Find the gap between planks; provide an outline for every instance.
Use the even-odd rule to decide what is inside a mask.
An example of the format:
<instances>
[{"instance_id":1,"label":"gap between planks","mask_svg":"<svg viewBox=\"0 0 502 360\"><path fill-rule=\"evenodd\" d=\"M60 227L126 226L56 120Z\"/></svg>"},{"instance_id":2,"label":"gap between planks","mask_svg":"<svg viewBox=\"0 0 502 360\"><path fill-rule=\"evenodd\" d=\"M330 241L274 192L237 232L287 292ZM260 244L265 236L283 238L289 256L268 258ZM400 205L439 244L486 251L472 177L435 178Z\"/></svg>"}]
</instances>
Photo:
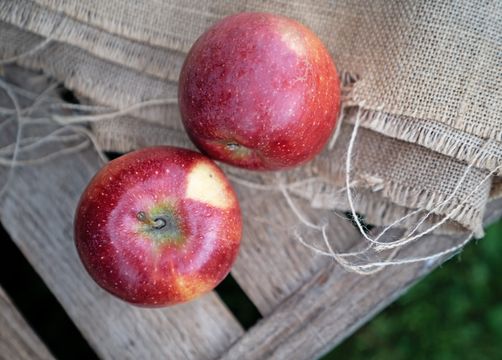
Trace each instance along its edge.
<instances>
[{"instance_id":1,"label":"gap between planks","mask_svg":"<svg viewBox=\"0 0 502 360\"><path fill-rule=\"evenodd\" d=\"M31 360L35 359L46 360L53 360L54 358L29 325L18 311L5 292L0 286L0 359L4 359Z\"/></svg>"}]
</instances>

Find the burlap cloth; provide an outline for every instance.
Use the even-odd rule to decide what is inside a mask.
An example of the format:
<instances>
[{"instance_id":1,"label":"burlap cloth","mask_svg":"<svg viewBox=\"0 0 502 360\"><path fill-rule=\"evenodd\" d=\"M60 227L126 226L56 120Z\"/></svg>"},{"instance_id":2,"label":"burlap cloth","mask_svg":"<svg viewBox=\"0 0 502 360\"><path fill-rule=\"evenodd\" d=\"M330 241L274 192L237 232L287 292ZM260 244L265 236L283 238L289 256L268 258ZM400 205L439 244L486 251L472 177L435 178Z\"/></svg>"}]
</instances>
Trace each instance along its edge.
<instances>
[{"instance_id":1,"label":"burlap cloth","mask_svg":"<svg viewBox=\"0 0 502 360\"><path fill-rule=\"evenodd\" d=\"M323 40L333 55L344 81L344 116L340 134L332 148L328 148L309 165L281 174L281 180L315 179L293 187L294 194L311 200L312 207L348 210L345 192L345 159L347 146L356 116L361 116L361 126L356 141L351 178L355 189L357 210L377 225L387 224L415 209L431 210L451 195L469 164L474 165L451 200L435 211L431 223L446 213L452 218L442 231L469 230L482 235L481 221L487 201L502 194L501 168L485 182L485 177L502 163L502 1L350 1L344 0L268 1L248 0L231 1L213 0L209 1L45 0L0 0L0 58L4 59L28 52L16 61L23 66L39 69L63 82L85 101L121 109L150 99L175 99L177 95L177 77L185 56L194 40L213 23L224 16L241 11L267 11L292 17L312 28ZM176 104L171 103L144 107L122 116L91 124L103 149L123 151L154 144L169 144L191 146L182 128ZM271 174L258 175L225 167L227 171L249 180L274 183L278 177ZM410 226L418 217L410 217L401 225Z\"/></svg>"}]
</instances>

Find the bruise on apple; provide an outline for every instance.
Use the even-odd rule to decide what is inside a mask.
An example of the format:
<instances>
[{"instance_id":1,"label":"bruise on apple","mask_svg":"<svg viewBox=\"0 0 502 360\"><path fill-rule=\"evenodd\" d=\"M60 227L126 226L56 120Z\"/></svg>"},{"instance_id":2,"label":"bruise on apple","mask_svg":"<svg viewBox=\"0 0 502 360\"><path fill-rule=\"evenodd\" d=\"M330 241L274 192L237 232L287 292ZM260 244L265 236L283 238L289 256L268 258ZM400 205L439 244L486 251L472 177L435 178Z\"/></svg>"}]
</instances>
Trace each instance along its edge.
<instances>
[{"instance_id":1,"label":"bruise on apple","mask_svg":"<svg viewBox=\"0 0 502 360\"><path fill-rule=\"evenodd\" d=\"M217 208L226 209L234 206L235 197L229 195L225 185L226 180L221 173L214 172L214 164L207 162L199 162L193 166L188 175L186 191L186 198L198 201ZM211 192L207 190L211 188Z\"/></svg>"},{"instance_id":2,"label":"bruise on apple","mask_svg":"<svg viewBox=\"0 0 502 360\"><path fill-rule=\"evenodd\" d=\"M133 152L116 159L104 166L91 181L81 197L75 216L75 241L80 258L92 278L105 289L120 298L131 303L144 306L162 306L187 301L214 288L228 273L237 255L242 229L239 205L235 194L224 174L212 161L201 155L192 151L169 147L152 147Z\"/></svg>"},{"instance_id":3,"label":"bruise on apple","mask_svg":"<svg viewBox=\"0 0 502 360\"><path fill-rule=\"evenodd\" d=\"M333 131L340 106L340 95L339 82L335 66L328 51L314 33L294 20L266 13L241 13L224 19L213 26L196 41L187 56L180 75L179 88L179 103L184 125L191 139L199 149L214 158L231 164L251 169L274 170L295 166L308 161L320 151Z\"/></svg>"}]
</instances>

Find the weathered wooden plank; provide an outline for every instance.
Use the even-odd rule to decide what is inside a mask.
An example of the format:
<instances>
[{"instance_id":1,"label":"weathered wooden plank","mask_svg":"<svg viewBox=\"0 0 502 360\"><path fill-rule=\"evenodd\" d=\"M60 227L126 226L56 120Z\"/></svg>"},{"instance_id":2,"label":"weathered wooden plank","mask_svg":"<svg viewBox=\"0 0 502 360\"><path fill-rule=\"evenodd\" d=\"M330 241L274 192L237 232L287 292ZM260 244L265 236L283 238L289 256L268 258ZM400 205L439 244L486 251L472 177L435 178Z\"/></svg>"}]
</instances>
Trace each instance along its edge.
<instances>
[{"instance_id":1,"label":"weathered wooden plank","mask_svg":"<svg viewBox=\"0 0 502 360\"><path fill-rule=\"evenodd\" d=\"M484 219L484 223L485 227L488 226L496 221L502 217L502 198L498 198L490 201L487 205L485 212Z\"/></svg>"},{"instance_id":2,"label":"weathered wooden plank","mask_svg":"<svg viewBox=\"0 0 502 360\"><path fill-rule=\"evenodd\" d=\"M254 190L241 185L235 184L239 197L243 214L244 226L244 231L240 254L232 270L232 274L263 315L267 315L279 304L297 289L315 273L329 262L328 258L315 254L299 242L294 235L294 230L299 227L300 222L288 205L283 195L276 191ZM330 228L336 232L337 245L344 248L353 241L358 239L357 231L347 219L334 216L333 212L313 209L303 200L297 198L293 199L299 208L316 223L325 216L330 218Z\"/></svg>"},{"instance_id":3,"label":"weathered wooden plank","mask_svg":"<svg viewBox=\"0 0 502 360\"><path fill-rule=\"evenodd\" d=\"M348 272L332 262L319 271L294 294L280 305L273 313L254 327L228 350L223 359L310 359L318 357L339 343L403 293L408 288L447 259L443 259L410 265L390 267L376 274L369 276L363 276ZM410 257L420 254L429 254L446 248L452 244L458 243L461 237L454 238L445 236L431 236L410 246L400 255ZM485 220L489 222L502 216L502 198L489 204Z\"/></svg>"},{"instance_id":4,"label":"weathered wooden plank","mask_svg":"<svg viewBox=\"0 0 502 360\"><path fill-rule=\"evenodd\" d=\"M34 360L35 359L45 360L54 359L46 347L40 340L23 318L2 288L0 286L0 359Z\"/></svg>"}]
</instances>

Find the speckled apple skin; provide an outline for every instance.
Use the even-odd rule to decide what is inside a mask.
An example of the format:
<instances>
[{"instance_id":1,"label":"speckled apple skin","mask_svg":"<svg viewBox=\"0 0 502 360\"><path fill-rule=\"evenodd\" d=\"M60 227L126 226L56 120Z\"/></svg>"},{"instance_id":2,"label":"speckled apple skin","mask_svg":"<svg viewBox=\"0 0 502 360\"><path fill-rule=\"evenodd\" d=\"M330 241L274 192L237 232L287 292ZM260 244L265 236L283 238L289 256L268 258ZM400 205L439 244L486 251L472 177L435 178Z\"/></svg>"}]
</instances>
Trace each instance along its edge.
<instances>
[{"instance_id":1,"label":"speckled apple skin","mask_svg":"<svg viewBox=\"0 0 502 360\"><path fill-rule=\"evenodd\" d=\"M333 131L340 107L340 93L339 82L335 65L329 53L320 40L313 32L301 24L289 18L265 13L241 13L226 18L215 24L196 41L188 54L180 74L179 85L179 105L184 125L191 139L200 150L215 159L244 168L260 170L277 170L305 163L321 151Z\"/></svg>"},{"instance_id":2,"label":"speckled apple skin","mask_svg":"<svg viewBox=\"0 0 502 360\"><path fill-rule=\"evenodd\" d=\"M223 173L211 160L196 152L170 147L152 147L126 154L108 163L92 179L82 195L75 214L74 233L78 253L85 267L93 279L103 288L121 299L136 305L152 307L170 305L187 301L213 289L228 273L237 256L242 230L241 215L237 197ZM137 218L140 211L153 217L164 212L174 219L171 231L153 229Z\"/></svg>"}]
</instances>

